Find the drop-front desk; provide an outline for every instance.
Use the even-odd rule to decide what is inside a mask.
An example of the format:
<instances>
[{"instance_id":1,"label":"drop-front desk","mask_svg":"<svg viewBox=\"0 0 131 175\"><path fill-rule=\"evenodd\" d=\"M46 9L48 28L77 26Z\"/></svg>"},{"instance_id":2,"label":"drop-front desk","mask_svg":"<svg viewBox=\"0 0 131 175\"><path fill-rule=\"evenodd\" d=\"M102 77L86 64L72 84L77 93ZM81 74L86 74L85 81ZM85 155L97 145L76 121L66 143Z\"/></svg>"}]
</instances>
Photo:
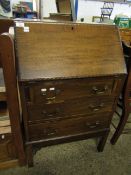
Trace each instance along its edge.
<instances>
[{"instance_id":1,"label":"drop-front desk","mask_svg":"<svg viewBox=\"0 0 131 175\"><path fill-rule=\"evenodd\" d=\"M65 23L43 23L39 22L35 23L30 22L26 22L21 25L16 24L15 31L15 41L16 55L18 66L18 79L20 91L22 109L23 111L24 133L27 158L29 167L33 165L33 155L34 151L41 147L61 143L85 139L95 137L99 137L98 151L103 151L110 129L110 124L125 77L126 71L119 35L117 27L113 25L93 24Z\"/></svg>"}]
</instances>

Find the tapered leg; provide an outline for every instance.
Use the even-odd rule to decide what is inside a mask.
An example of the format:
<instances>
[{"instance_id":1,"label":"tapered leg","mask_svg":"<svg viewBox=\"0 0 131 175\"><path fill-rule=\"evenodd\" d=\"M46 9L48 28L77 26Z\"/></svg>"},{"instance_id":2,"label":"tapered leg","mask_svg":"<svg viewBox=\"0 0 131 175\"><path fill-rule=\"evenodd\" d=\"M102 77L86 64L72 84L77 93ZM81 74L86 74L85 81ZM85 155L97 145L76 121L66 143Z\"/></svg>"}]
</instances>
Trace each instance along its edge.
<instances>
[{"instance_id":1,"label":"tapered leg","mask_svg":"<svg viewBox=\"0 0 131 175\"><path fill-rule=\"evenodd\" d=\"M110 140L111 144L115 145L113 144L115 144L122 133L124 129L124 128L129 116L129 111L125 110L127 111L123 111L123 113L121 117L120 121L116 130L112 138L111 137L111 142Z\"/></svg>"},{"instance_id":2,"label":"tapered leg","mask_svg":"<svg viewBox=\"0 0 131 175\"><path fill-rule=\"evenodd\" d=\"M33 167L34 165L33 160L33 156L32 145L28 145L27 144L26 149L27 163L28 167Z\"/></svg>"},{"instance_id":3,"label":"tapered leg","mask_svg":"<svg viewBox=\"0 0 131 175\"><path fill-rule=\"evenodd\" d=\"M105 144L107 140L109 133L109 131L106 131L105 133L101 138L97 147L98 152L102 152L104 149Z\"/></svg>"}]
</instances>

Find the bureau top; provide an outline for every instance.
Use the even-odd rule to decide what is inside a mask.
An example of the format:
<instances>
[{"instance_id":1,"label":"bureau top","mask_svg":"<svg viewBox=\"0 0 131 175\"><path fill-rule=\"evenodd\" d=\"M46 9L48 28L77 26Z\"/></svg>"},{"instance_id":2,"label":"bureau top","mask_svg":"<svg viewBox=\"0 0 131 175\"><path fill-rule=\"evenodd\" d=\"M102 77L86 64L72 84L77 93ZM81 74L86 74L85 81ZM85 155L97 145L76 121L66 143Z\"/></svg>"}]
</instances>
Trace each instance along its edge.
<instances>
[{"instance_id":1,"label":"bureau top","mask_svg":"<svg viewBox=\"0 0 131 175\"><path fill-rule=\"evenodd\" d=\"M16 31L15 39L16 43L16 52L18 61L18 65L19 81L23 81L39 79L69 78L91 77L100 76L104 76L120 74L125 74L126 70L122 50L118 30L115 25L91 24L67 23L46 23L38 22L34 23L30 22L25 22L23 26L16 27L15 31Z\"/></svg>"}]
</instances>

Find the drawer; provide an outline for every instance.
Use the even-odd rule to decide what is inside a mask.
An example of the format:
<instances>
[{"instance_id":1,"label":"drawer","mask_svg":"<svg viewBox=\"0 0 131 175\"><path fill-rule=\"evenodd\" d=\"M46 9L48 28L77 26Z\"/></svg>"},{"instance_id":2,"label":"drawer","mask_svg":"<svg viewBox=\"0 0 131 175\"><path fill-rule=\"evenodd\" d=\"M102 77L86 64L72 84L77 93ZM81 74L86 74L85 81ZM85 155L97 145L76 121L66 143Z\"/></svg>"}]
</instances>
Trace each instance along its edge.
<instances>
[{"instance_id":1,"label":"drawer","mask_svg":"<svg viewBox=\"0 0 131 175\"><path fill-rule=\"evenodd\" d=\"M79 117L80 115L87 114L85 115L97 114L107 112L111 112L114 103L114 99L112 98L93 98L83 97L85 98L80 98L71 100L67 100L61 103L47 104L36 105L32 104L28 105L27 109L28 111L28 121L32 121L30 122L48 119L53 118L60 118L65 117L70 118L74 116L75 118L76 116Z\"/></svg>"},{"instance_id":2,"label":"drawer","mask_svg":"<svg viewBox=\"0 0 131 175\"><path fill-rule=\"evenodd\" d=\"M35 141L35 140L51 138L66 136L78 134L87 132L91 132L101 130L107 128L109 128L109 113L107 116L107 114L103 116L95 116L91 118L82 117L80 118L66 119L49 121L49 120L42 123L30 125L29 126L28 130L29 134L29 140L31 141Z\"/></svg>"},{"instance_id":3,"label":"drawer","mask_svg":"<svg viewBox=\"0 0 131 175\"><path fill-rule=\"evenodd\" d=\"M0 134L0 162L9 161L7 160L15 159L17 157L14 144L13 145L12 136L9 132L8 134Z\"/></svg>"},{"instance_id":4,"label":"drawer","mask_svg":"<svg viewBox=\"0 0 131 175\"><path fill-rule=\"evenodd\" d=\"M104 79L95 79L91 78L93 79L82 79L64 80L60 80L54 81L56 80L41 82L34 82L26 84L25 88L24 89L25 97L27 102L31 102L35 104L43 102L46 103L53 103L69 99L78 98L86 96L94 96L113 95L111 94L115 93L115 84L116 80L110 78Z\"/></svg>"}]
</instances>

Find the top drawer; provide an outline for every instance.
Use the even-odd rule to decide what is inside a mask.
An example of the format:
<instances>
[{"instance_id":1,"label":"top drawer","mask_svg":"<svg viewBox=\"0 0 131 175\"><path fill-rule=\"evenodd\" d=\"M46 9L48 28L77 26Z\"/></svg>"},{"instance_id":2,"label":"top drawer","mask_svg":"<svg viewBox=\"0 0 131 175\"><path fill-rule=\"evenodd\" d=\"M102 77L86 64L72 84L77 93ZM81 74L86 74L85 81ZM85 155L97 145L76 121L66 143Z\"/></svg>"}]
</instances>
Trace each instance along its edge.
<instances>
[{"instance_id":1,"label":"top drawer","mask_svg":"<svg viewBox=\"0 0 131 175\"><path fill-rule=\"evenodd\" d=\"M110 95L114 93L115 93L116 82L117 81L112 78L108 79L104 78L106 79L83 79L63 80L56 80L48 81L34 82L26 84L26 86L24 86L24 93L26 97L25 97L27 102L38 103L44 102L46 103L55 102L53 103L58 102L69 99L78 98L88 96L95 96Z\"/></svg>"}]
</instances>

